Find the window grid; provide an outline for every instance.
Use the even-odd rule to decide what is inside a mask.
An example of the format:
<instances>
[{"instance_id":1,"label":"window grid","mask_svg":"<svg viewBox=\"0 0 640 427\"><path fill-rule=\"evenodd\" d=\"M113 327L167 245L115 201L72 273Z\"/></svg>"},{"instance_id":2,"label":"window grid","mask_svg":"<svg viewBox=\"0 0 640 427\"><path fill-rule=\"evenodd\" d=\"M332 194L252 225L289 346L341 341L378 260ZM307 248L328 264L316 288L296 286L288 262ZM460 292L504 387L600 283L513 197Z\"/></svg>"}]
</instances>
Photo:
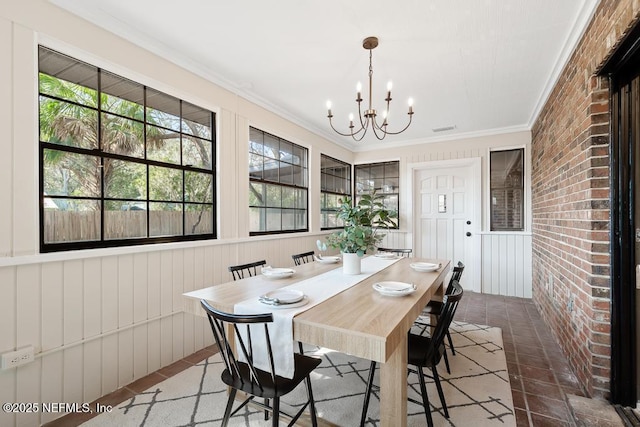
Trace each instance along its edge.
<instances>
[{"instance_id":1,"label":"window grid","mask_svg":"<svg viewBox=\"0 0 640 427\"><path fill-rule=\"evenodd\" d=\"M249 168L250 180L249 185L250 235L257 235L300 232L308 231L308 149L258 129L251 127L249 142Z\"/></svg>"},{"instance_id":2,"label":"window grid","mask_svg":"<svg viewBox=\"0 0 640 427\"><path fill-rule=\"evenodd\" d=\"M170 96L40 46L40 76L39 80L41 197L40 245L43 252L215 238L215 131L215 114ZM175 102L180 130L173 129L150 117L147 96L150 91ZM149 146L154 146L162 153L166 135L149 133L150 126L172 133L179 142L177 163L148 158ZM194 140L202 160L198 166L183 163L188 140ZM166 187L175 193L167 197L152 197L152 192L161 193L152 184L155 178L158 187ZM109 81L114 92L103 92L103 81ZM182 127L188 124L204 133L188 132ZM94 185L93 194L84 194L89 183ZM96 126L82 128L94 117ZM183 106L191 106L190 115L183 114ZM175 182L165 181L172 174ZM71 174L76 182L69 186ZM66 230L62 230L61 224L67 224Z\"/></svg>"},{"instance_id":3,"label":"window grid","mask_svg":"<svg viewBox=\"0 0 640 427\"><path fill-rule=\"evenodd\" d=\"M374 193L384 196L383 203L386 209L397 214L399 213L399 161L392 161L376 163L355 165L355 204L360 200L361 195ZM398 230L400 225L398 216L396 227L390 227Z\"/></svg>"},{"instance_id":4,"label":"window grid","mask_svg":"<svg viewBox=\"0 0 640 427\"><path fill-rule=\"evenodd\" d=\"M321 229L324 230L340 228L344 226L343 221L337 218L337 213L340 199L351 196L351 165L347 163L323 154L321 156L321 201L320 205L321 211Z\"/></svg>"}]
</instances>

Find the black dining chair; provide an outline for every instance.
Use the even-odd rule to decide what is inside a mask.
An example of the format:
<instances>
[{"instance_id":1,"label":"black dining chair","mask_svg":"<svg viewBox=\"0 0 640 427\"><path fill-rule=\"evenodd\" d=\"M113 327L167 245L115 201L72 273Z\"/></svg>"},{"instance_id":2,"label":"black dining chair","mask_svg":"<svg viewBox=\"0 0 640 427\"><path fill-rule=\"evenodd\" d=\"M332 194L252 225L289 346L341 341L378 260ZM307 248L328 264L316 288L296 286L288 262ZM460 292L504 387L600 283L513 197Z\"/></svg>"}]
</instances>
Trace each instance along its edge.
<instances>
[{"instance_id":1,"label":"black dining chair","mask_svg":"<svg viewBox=\"0 0 640 427\"><path fill-rule=\"evenodd\" d=\"M422 311L419 318L413 324L423 327L433 327L430 323L425 322L419 319L433 316L437 318L439 317L443 307L443 303L441 301L431 300ZM460 282L465 266L460 260L457 265L453 269L448 286L445 291L445 295L450 294L453 289L452 285L455 281ZM456 354L452 338L448 329L446 333L449 346L454 357ZM445 366L448 373L451 373L446 349L444 355Z\"/></svg>"},{"instance_id":2,"label":"black dining chair","mask_svg":"<svg viewBox=\"0 0 640 427\"><path fill-rule=\"evenodd\" d=\"M229 266L228 269L232 274L234 281L242 279L246 277L250 277L254 276L258 274L258 267L266 265L266 261L264 260L254 262L240 265L233 266Z\"/></svg>"},{"instance_id":3,"label":"black dining chair","mask_svg":"<svg viewBox=\"0 0 640 427\"><path fill-rule=\"evenodd\" d=\"M377 250L379 252L390 252L403 257L410 257L412 253L412 249L408 248L388 248L378 247Z\"/></svg>"},{"instance_id":4,"label":"black dining chair","mask_svg":"<svg viewBox=\"0 0 640 427\"><path fill-rule=\"evenodd\" d=\"M432 427L433 423L426 386L424 368L430 368L439 396L445 417L450 418L439 376L436 368L445 353L444 339L452 321L459 302L463 294L463 289L456 280L451 284L452 292L444 296L441 314L433 332L430 337L412 333L408 334L408 364L416 368L415 370L409 369L418 375L421 391L422 403L408 397L408 401L418 404L422 404L424 408L428 426ZM363 426L365 422L371 394L376 366L376 362L371 362L360 425Z\"/></svg>"},{"instance_id":5,"label":"black dining chair","mask_svg":"<svg viewBox=\"0 0 640 427\"><path fill-rule=\"evenodd\" d=\"M308 251L310 252L306 252L292 255L292 259L293 259L296 266L298 266L304 263L305 264L312 261L315 253L314 251Z\"/></svg>"},{"instance_id":6,"label":"black dining chair","mask_svg":"<svg viewBox=\"0 0 640 427\"><path fill-rule=\"evenodd\" d=\"M265 410L265 419L268 419L268 413L272 412L272 426L277 427L279 423L280 409L280 398L295 389L301 382L305 381L308 400L292 418L289 426L293 426L305 409L309 407L312 425L317 427L317 419L310 377L310 373L321 363L320 359L294 353L294 377L290 379L280 376L275 372L271 341L267 325L273 321L272 313L243 315L227 313L215 309L204 300L200 302L207 315L217 344L226 368L221 375L222 381L230 387L228 399L222 423L223 427L227 425L231 416L250 402ZM259 352L266 352L270 368L267 372L254 366L254 356ZM259 327L264 326L264 340L252 340L250 327ZM236 409L232 411L237 391L245 392L247 397ZM235 345L230 342L228 334L233 334L236 341ZM264 399L264 403L254 400L254 398ZM240 333L244 326L244 335Z\"/></svg>"}]
</instances>

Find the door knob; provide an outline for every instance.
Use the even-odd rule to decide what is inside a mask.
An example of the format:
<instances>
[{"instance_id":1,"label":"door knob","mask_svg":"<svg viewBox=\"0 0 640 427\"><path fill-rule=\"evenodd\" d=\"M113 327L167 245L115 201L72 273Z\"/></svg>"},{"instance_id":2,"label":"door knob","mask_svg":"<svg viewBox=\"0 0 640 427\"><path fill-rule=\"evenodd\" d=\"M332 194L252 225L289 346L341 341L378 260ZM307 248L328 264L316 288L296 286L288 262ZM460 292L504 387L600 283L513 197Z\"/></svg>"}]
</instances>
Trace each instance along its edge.
<instances>
[{"instance_id":1,"label":"door knob","mask_svg":"<svg viewBox=\"0 0 640 427\"><path fill-rule=\"evenodd\" d=\"M472 235L471 232L466 232L466 236L468 237Z\"/></svg>"},{"instance_id":2,"label":"door knob","mask_svg":"<svg viewBox=\"0 0 640 427\"><path fill-rule=\"evenodd\" d=\"M467 220L466 223L467 225L471 225L471 221Z\"/></svg>"}]
</instances>

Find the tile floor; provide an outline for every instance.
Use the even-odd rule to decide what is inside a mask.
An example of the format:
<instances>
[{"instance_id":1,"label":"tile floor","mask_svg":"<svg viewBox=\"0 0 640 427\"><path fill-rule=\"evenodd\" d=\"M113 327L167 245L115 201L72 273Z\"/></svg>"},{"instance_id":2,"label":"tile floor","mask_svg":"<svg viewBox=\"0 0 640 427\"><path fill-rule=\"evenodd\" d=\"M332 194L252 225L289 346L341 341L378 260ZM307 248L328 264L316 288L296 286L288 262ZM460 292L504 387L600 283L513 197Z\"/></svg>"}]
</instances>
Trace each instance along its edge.
<instances>
[{"instance_id":1,"label":"tile floor","mask_svg":"<svg viewBox=\"0 0 640 427\"><path fill-rule=\"evenodd\" d=\"M533 426L537 427L552 426L576 426L566 399L567 394L585 396L584 392L571 371L558 345L530 299L497 296L466 292L458 308L455 318L457 320L500 327L503 331L504 344L518 426ZM136 381L98 400L102 404L115 405L212 355L215 348L209 347ZM87 414L72 414L47 424L47 427L67 427L76 426L87 420Z\"/></svg>"}]
</instances>

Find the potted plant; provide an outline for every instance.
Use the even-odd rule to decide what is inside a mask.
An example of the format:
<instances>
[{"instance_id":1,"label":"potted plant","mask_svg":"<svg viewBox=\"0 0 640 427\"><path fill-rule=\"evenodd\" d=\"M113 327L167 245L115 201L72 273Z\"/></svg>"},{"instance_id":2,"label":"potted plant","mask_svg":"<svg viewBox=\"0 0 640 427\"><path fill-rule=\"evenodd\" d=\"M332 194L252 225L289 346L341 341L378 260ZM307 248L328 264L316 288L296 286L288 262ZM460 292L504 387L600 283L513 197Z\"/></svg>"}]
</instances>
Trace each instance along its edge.
<instances>
[{"instance_id":1,"label":"potted plant","mask_svg":"<svg viewBox=\"0 0 640 427\"><path fill-rule=\"evenodd\" d=\"M397 213L386 209L383 203L384 195L374 193L362 195L357 204L352 204L351 198L339 199L338 216L344 223L344 230L327 236L327 243L332 247L340 250L343 254L343 266L345 274L360 274L360 260L367 250L372 250L384 239L384 234L379 233L379 229L396 226Z\"/></svg>"}]
</instances>

